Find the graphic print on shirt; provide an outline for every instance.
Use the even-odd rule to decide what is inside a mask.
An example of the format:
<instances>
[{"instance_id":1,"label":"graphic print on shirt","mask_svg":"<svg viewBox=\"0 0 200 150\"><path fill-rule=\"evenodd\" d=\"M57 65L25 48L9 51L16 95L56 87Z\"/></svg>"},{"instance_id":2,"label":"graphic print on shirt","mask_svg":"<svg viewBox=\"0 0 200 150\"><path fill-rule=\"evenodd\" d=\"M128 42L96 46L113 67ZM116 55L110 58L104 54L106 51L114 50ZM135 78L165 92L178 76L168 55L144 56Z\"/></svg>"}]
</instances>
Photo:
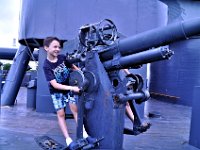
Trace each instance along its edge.
<instances>
[{"instance_id":1,"label":"graphic print on shirt","mask_svg":"<svg viewBox=\"0 0 200 150\"><path fill-rule=\"evenodd\" d=\"M63 63L56 67L53 71L57 82L60 83L65 82L69 75L69 70L70 72L69 68L66 67L64 63L63 61Z\"/></svg>"}]
</instances>

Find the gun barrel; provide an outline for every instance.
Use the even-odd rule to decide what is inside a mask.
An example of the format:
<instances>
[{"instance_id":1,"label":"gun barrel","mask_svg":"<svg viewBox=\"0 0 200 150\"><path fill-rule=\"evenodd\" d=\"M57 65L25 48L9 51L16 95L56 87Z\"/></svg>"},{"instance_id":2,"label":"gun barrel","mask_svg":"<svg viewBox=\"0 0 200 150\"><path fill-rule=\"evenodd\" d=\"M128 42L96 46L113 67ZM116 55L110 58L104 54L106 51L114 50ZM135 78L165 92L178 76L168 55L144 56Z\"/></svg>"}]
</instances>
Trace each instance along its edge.
<instances>
[{"instance_id":1,"label":"gun barrel","mask_svg":"<svg viewBox=\"0 0 200 150\"><path fill-rule=\"evenodd\" d=\"M103 64L106 70L110 71L115 70L127 68L136 66L140 65L157 61L161 60L168 59L174 54L173 51L172 51L165 47L158 47L160 48L153 49L146 51L145 51L130 55L121 57L118 59L114 59L103 62Z\"/></svg>"},{"instance_id":2,"label":"gun barrel","mask_svg":"<svg viewBox=\"0 0 200 150\"><path fill-rule=\"evenodd\" d=\"M197 19L193 19L181 22L175 23L162 27L151 30L123 39L119 40L117 47L118 47L116 51L110 50L104 51L100 54L102 62L103 61L104 61L112 59L115 54L119 52L122 56L124 56L144 51L153 47L157 47L167 45L173 42L174 42L187 39L192 36L195 35L200 34L200 18L195 18Z\"/></svg>"}]
</instances>

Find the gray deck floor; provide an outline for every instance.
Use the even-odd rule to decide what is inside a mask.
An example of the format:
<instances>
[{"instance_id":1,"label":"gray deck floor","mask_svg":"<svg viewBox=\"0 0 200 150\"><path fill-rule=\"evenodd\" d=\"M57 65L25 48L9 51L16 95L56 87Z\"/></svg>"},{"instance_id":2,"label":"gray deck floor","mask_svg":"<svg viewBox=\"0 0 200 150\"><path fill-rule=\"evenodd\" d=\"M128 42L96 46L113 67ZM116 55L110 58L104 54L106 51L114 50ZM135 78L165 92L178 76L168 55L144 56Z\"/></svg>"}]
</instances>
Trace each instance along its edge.
<instances>
[{"instance_id":1,"label":"gray deck floor","mask_svg":"<svg viewBox=\"0 0 200 150\"><path fill-rule=\"evenodd\" d=\"M123 146L125 150L200 150L188 144L189 139L190 125L191 108L185 106L177 105L150 99L145 106L145 113L147 116L149 112L155 112L160 114L162 116L155 118L151 118L145 117L151 124L152 122L152 127L146 132L137 136L128 135L124 135L124 142ZM39 113L32 110L26 108L26 88L22 87L18 95L17 100L17 104L13 107L1 107L0 124L0 150L39 150L41 149L33 139L38 136L46 135L58 141L63 144L65 144L64 139L59 129L57 122L56 115L52 113ZM67 119L67 122L71 136L75 139L75 133L76 127L75 123L73 119ZM131 125L130 121L126 118L125 122L127 127Z\"/></svg>"}]
</instances>

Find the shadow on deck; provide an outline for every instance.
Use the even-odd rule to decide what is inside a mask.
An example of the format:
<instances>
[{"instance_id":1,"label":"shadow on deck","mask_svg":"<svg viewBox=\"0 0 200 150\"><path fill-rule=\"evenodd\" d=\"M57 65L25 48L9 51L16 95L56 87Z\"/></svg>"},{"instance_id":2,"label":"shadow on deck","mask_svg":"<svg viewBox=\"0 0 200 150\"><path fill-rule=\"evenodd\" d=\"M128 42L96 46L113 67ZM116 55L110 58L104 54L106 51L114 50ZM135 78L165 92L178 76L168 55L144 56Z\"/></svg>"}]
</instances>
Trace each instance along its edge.
<instances>
[{"instance_id":1,"label":"shadow on deck","mask_svg":"<svg viewBox=\"0 0 200 150\"><path fill-rule=\"evenodd\" d=\"M152 124L151 128L146 132L137 136L128 135L124 135L124 145L123 143L124 150L200 150L188 144L189 139L190 127L191 107L167 103L151 99L146 102L145 110L146 120ZM65 144L65 141L58 127L56 115L52 113L39 113L32 110L26 108L26 88L22 87L19 92L17 98L17 104L13 107L1 107L0 124L0 150L39 150L41 149L33 139L38 136L46 135L58 141L62 144ZM73 119L67 119L67 122L70 134L75 140L75 135L76 125ZM126 117L125 124L126 127L131 127L131 123ZM155 113L160 115L155 117L147 117L151 114L155 114Z\"/></svg>"}]
</instances>

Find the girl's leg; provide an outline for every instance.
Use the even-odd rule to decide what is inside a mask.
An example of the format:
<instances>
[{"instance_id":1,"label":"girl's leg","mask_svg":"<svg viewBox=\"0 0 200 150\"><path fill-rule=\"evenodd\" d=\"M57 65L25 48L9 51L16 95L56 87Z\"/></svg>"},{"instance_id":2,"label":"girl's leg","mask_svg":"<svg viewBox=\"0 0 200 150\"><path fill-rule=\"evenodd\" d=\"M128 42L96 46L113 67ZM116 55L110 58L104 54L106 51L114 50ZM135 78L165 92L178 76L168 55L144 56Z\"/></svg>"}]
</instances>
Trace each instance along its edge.
<instances>
[{"instance_id":1,"label":"girl's leg","mask_svg":"<svg viewBox=\"0 0 200 150\"><path fill-rule=\"evenodd\" d=\"M126 102L126 114L129 119L130 119L133 124L134 124L134 115L130 107L129 102Z\"/></svg>"}]
</instances>

